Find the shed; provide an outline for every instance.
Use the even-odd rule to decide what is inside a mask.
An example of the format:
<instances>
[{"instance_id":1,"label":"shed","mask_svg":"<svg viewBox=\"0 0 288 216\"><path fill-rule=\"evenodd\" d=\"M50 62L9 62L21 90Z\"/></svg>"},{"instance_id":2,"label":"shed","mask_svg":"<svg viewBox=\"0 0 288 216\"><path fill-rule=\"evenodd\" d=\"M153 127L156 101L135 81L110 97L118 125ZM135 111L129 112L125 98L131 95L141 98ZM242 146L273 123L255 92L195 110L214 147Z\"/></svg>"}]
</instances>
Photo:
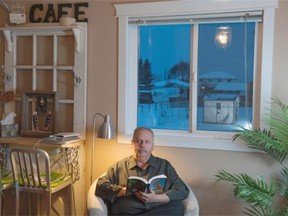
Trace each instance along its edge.
<instances>
[{"instance_id":1,"label":"shed","mask_svg":"<svg viewBox=\"0 0 288 216\"><path fill-rule=\"evenodd\" d=\"M204 103L203 122L206 123L231 124L233 124L237 121L239 114L239 107L240 99L238 94L209 94L205 96L204 97L203 99Z\"/></svg>"}]
</instances>

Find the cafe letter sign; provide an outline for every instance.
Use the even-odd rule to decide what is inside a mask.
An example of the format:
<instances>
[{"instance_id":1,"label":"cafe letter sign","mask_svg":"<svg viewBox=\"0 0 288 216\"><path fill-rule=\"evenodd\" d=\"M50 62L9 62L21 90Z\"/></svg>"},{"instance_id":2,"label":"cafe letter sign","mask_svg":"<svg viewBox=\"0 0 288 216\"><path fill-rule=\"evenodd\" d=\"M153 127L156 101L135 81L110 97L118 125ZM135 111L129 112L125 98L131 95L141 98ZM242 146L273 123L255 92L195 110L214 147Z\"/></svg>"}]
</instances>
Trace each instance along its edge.
<instances>
[{"instance_id":1,"label":"cafe letter sign","mask_svg":"<svg viewBox=\"0 0 288 216\"><path fill-rule=\"evenodd\" d=\"M29 18L31 23L52 23L59 22L59 19L63 16L68 15L68 11L69 13L70 11L72 16L72 13L73 15L76 20L76 22L88 22L87 18L80 18L80 16L83 17L85 14L84 10L83 12L83 7L88 7L88 2L85 2L81 3L77 3L71 4L73 3L53 4L48 4L47 7L44 7L44 4L33 4L30 9L29 14ZM71 12L72 11L74 11L74 13Z\"/></svg>"}]
</instances>

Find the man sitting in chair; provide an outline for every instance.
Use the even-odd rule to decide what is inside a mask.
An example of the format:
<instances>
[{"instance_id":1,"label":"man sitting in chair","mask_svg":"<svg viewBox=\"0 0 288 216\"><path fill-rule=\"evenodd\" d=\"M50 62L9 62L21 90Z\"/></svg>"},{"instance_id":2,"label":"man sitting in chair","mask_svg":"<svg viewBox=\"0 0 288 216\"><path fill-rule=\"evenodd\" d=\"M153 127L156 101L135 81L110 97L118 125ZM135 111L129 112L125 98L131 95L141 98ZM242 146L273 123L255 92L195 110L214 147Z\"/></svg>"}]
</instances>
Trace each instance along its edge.
<instances>
[{"instance_id":1,"label":"man sitting in chair","mask_svg":"<svg viewBox=\"0 0 288 216\"><path fill-rule=\"evenodd\" d=\"M109 215L180 215L184 215L184 207L182 201L189 195L189 190L181 179L177 174L173 166L166 160L152 155L152 151L154 146L154 134L152 130L148 128L140 127L134 130L131 146L134 154L121 160L109 168L105 176L99 178L96 188L95 194L103 199L107 203ZM146 191L147 192L136 191L131 195L126 195L127 178L131 176L136 176L143 177L148 180L153 177L153 176L163 174L167 176L165 187L162 193L156 193L152 190Z\"/></svg>"}]
</instances>

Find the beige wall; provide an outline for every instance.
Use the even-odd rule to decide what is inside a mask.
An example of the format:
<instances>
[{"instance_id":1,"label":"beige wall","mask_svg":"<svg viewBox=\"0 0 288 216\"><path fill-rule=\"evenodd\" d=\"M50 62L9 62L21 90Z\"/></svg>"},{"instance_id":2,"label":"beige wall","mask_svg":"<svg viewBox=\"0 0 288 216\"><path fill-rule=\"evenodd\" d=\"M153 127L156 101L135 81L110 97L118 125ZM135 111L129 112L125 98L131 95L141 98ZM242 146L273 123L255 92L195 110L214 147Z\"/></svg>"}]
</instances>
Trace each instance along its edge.
<instances>
[{"instance_id":1,"label":"beige wall","mask_svg":"<svg viewBox=\"0 0 288 216\"><path fill-rule=\"evenodd\" d=\"M268 177L276 172L277 167L273 167L274 163L268 163L267 157L260 154L244 153L224 151L205 150L181 148L161 147L156 147L154 152L157 156L168 158L176 168L180 176L191 185L199 201L201 215L237 215L241 214L241 202L233 198L233 191L231 186L224 183L220 183L215 186L213 178L218 169L224 169L235 173L246 172L257 175L263 175ZM97 27L92 29L89 27L89 35L95 39L95 43L91 44L91 38L89 38L89 48L94 50L89 50L89 59L93 58L93 62L89 61L88 78L88 131L87 150L90 146L91 142L90 136L93 112L110 113L115 123L117 123L117 26L116 20L110 16L114 14L112 6L107 3L91 2L89 8L94 11L96 10L95 17L93 21L97 23ZM288 49L287 38L288 34L285 22L288 17L287 11L288 7L288 3L280 0L280 7L276 10L275 45L275 64L273 74L273 96L277 96L285 102L288 102L287 92L282 89L287 88L285 83L288 78L287 64ZM112 142L102 142L98 141L96 147L95 170L96 176L105 171L108 165L129 154L131 150L129 146ZM103 91L111 97L111 99L104 99ZM94 100L89 95L95 95ZM92 25L91 20L89 18L89 25ZM88 157L90 151L86 151Z\"/></svg>"},{"instance_id":2,"label":"beige wall","mask_svg":"<svg viewBox=\"0 0 288 216\"><path fill-rule=\"evenodd\" d=\"M199 201L201 215L241 215L241 209L243 203L233 198L233 189L229 184L221 183L214 185L214 176L219 169L223 169L235 173L245 172L255 175L263 175L267 177L276 173L278 168L267 156L261 154L224 151L207 150L183 148L163 147L156 146L154 153L155 155L166 158L171 161L177 170L179 175L192 187ZM115 16L115 12L112 3L125 1L98 0L82 1L83 2L89 2L89 8L85 11L89 20L88 25L88 74L87 91L88 95L87 106L87 120L86 163L85 196L89 187L90 164L92 136L92 120L95 112L99 112L105 114L111 114L114 125L117 125L117 23ZM285 24L288 19L288 1L281 0L276 13L275 39L273 81L273 96L279 97L283 102L288 103L287 87L288 73L288 63L287 59L288 53L288 29ZM95 151L96 153L94 160L95 176L99 175L106 170L109 165L122 158L130 154L130 146L116 143L117 140L108 141L97 140ZM0 8L0 16L1 22L4 16Z\"/></svg>"},{"instance_id":3,"label":"beige wall","mask_svg":"<svg viewBox=\"0 0 288 216\"><path fill-rule=\"evenodd\" d=\"M276 18L275 33L276 33L274 41L274 56L273 63L274 67L273 68L272 91L273 95L278 97L287 103L288 99L287 91L288 69L288 64L287 60L288 52L288 29L285 28L286 22L288 16L287 12L288 6L288 1L284 0L280 0L279 7L277 11Z\"/></svg>"}]
</instances>

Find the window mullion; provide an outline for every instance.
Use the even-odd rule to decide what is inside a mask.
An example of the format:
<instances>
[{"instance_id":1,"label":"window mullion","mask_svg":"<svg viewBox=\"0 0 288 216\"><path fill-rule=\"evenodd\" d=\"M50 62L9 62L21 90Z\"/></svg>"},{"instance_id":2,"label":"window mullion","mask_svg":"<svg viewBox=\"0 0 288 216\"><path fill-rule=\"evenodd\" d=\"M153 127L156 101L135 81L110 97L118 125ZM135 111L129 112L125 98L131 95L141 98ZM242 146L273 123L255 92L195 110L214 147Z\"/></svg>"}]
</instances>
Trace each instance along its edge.
<instances>
[{"instance_id":1,"label":"window mullion","mask_svg":"<svg viewBox=\"0 0 288 216\"><path fill-rule=\"evenodd\" d=\"M33 48L32 55L32 60L33 58L32 67L33 65L32 70L32 89L33 91L37 90L37 72L36 68L37 64L37 35L35 34L33 34L33 41L32 50Z\"/></svg>"},{"instance_id":2,"label":"window mullion","mask_svg":"<svg viewBox=\"0 0 288 216\"><path fill-rule=\"evenodd\" d=\"M57 72L58 58L58 37L55 33L53 36L53 91L57 92L57 78L58 70Z\"/></svg>"},{"instance_id":3,"label":"window mullion","mask_svg":"<svg viewBox=\"0 0 288 216\"><path fill-rule=\"evenodd\" d=\"M199 26L198 24L194 24L192 29L191 40L192 40L191 47L191 57L192 73L190 77L191 88L190 91L190 98L191 108L190 113L191 113L190 117L191 125L191 130L193 134L197 129L197 96L198 76L198 72L197 74L198 68L198 38Z\"/></svg>"}]
</instances>

